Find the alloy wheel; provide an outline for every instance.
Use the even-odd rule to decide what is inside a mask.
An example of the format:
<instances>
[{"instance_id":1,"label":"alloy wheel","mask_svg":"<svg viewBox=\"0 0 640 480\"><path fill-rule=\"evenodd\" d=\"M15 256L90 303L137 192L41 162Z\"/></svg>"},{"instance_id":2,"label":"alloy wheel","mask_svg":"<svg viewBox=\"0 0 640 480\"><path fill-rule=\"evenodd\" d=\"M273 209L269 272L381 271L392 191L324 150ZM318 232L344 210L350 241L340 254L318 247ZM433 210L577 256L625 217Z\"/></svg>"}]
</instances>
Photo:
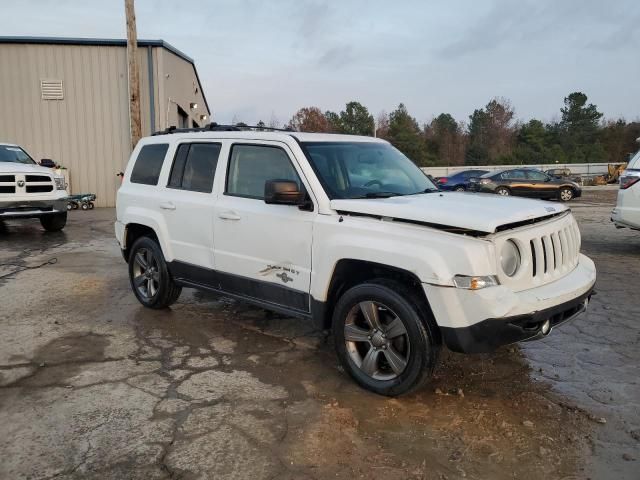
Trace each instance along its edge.
<instances>
[{"instance_id":1,"label":"alloy wheel","mask_svg":"<svg viewBox=\"0 0 640 480\"><path fill-rule=\"evenodd\" d=\"M501 188L497 190L497 193L502 196L509 196L510 194L509 190L508 190L504 188Z\"/></svg>"},{"instance_id":2,"label":"alloy wheel","mask_svg":"<svg viewBox=\"0 0 640 480\"><path fill-rule=\"evenodd\" d=\"M564 189L560 191L560 196L563 201L568 201L572 199L573 195L572 191L568 189Z\"/></svg>"},{"instance_id":3,"label":"alloy wheel","mask_svg":"<svg viewBox=\"0 0 640 480\"><path fill-rule=\"evenodd\" d=\"M373 301L364 301L355 305L350 311L345 322L344 333L346 348L351 359L361 371L376 380L391 380L397 378L405 369L409 360L410 350L409 338L404 323L392 310L380 303Z\"/></svg>"},{"instance_id":4,"label":"alloy wheel","mask_svg":"<svg viewBox=\"0 0 640 480\"><path fill-rule=\"evenodd\" d=\"M140 248L135 253L133 269L133 284L139 294L146 299L150 299L154 297L158 291L160 283L160 275L158 262L151 250L146 248Z\"/></svg>"}]
</instances>

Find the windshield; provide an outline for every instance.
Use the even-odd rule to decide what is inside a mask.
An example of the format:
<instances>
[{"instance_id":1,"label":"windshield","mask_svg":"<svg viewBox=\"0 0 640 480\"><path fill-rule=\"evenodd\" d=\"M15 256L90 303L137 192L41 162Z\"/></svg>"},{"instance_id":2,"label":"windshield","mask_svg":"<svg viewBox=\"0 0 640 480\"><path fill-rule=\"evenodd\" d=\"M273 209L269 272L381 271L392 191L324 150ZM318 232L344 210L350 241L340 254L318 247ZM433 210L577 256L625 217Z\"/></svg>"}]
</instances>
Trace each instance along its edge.
<instances>
[{"instance_id":1,"label":"windshield","mask_svg":"<svg viewBox=\"0 0 640 480\"><path fill-rule=\"evenodd\" d=\"M32 165L36 163L26 152L19 147L3 145L0 145L0 162L19 163Z\"/></svg>"},{"instance_id":2,"label":"windshield","mask_svg":"<svg viewBox=\"0 0 640 480\"><path fill-rule=\"evenodd\" d=\"M640 169L640 152L639 150L629 162L627 168L630 169Z\"/></svg>"},{"instance_id":3,"label":"windshield","mask_svg":"<svg viewBox=\"0 0 640 480\"><path fill-rule=\"evenodd\" d=\"M438 189L418 167L398 150L386 143L344 142L306 142L302 144L307 152L310 163L331 199L378 198L382 198L399 195L407 195L437 191Z\"/></svg>"}]
</instances>

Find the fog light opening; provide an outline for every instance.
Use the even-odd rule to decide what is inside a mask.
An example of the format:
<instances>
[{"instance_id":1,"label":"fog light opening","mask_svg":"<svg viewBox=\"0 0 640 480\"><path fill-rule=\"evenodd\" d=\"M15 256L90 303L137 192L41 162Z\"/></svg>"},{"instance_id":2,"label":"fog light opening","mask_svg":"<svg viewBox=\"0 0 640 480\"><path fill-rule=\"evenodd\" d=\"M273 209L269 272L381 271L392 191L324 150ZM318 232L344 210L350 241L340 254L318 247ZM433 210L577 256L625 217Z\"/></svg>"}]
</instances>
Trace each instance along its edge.
<instances>
[{"instance_id":1,"label":"fog light opening","mask_svg":"<svg viewBox=\"0 0 640 480\"><path fill-rule=\"evenodd\" d=\"M551 328L551 324L549 318L542 323L541 329L541 333L544 335L546 335L550 332Z\"/></svg>"}]
</instances>

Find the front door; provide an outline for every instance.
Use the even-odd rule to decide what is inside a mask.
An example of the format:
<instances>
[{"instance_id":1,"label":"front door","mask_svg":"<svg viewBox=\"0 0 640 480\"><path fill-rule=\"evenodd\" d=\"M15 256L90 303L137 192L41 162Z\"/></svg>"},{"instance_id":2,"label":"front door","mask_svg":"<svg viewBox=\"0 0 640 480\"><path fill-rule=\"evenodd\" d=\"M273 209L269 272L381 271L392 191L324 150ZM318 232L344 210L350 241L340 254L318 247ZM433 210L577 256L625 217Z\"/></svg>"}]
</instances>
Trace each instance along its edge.
<instances>
[{"instance_id":1,"label":"front door","mask_svg":"<svg viewBox=\"0 0 640 480\"><path fill-rule=\"evenodd\" d=\"M538 198L547 198L552 197L557 194L558 185L552 181L551 177L540 171L528 170L526 172L528 178L531 183L532 195Z\"/></svg>"},{"instance_id":2,"label":"front door","mask_svg":"<svg viewBox=\"0 0 640 480\"><path fill-rule=\"evenodd\" d=\"M244 142L231 145L227 162L224 192L216 202L214 220L214 260L221 288L229 292L252 297L270 303L305 312L309 312L309 295L311 268L311 249L313 212L295 206L266 204L263 199L266 180L284 179L297 181L301 189L305 188L292 154L286 145L278 142Z\"/></svg>"},{"instance_id":3,"label":"front door","mask_svg":"<svg viewBox=\"0 0 640 480\"><path fill-rule=\"evenodd\" d=\"M514 195L523 196L532 196L530 181L527 179L526 174L524 170L510 170L502 174L504 179L508 180L508 185Z\"/></svg>"}]
</instances>

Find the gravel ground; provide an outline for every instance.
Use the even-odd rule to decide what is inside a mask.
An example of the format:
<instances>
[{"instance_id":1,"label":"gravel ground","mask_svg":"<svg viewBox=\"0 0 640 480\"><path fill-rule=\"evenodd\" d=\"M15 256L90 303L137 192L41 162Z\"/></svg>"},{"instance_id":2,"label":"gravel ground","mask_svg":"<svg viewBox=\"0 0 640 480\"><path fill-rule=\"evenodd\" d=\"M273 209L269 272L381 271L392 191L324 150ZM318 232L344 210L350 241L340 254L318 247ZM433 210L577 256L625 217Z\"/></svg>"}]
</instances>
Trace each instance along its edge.
<instances>
[{"instance_id":1,"label":"gravel ground","mask_svg":"<svg viewBox=\"0 0 640 480\"><path fill-rule=\"evenodd\" d=\"M493 354L469 356L446 353L431 385L414 395L393 399L372 395L356 387L340 368L327 337L304 322L284 317L220 297L186 289L174 309L154 312L140 307L129 289L127 274L112 233L113 210L74 211L63 234L43 234L37 221L0 225L0 408L0 478L132 478L299 479L358 478L391 479L518 478L638 478L640 424L638 276L640 272L640 234L612 227L607 216L615 200L615 190L586 190L583 198L571 203L583 233L583 250L596 261L599 273L597 292L587 313L538 342L503 348ZM34 268L52 259L58 262Z\"/></svg>"}]
</instances>

